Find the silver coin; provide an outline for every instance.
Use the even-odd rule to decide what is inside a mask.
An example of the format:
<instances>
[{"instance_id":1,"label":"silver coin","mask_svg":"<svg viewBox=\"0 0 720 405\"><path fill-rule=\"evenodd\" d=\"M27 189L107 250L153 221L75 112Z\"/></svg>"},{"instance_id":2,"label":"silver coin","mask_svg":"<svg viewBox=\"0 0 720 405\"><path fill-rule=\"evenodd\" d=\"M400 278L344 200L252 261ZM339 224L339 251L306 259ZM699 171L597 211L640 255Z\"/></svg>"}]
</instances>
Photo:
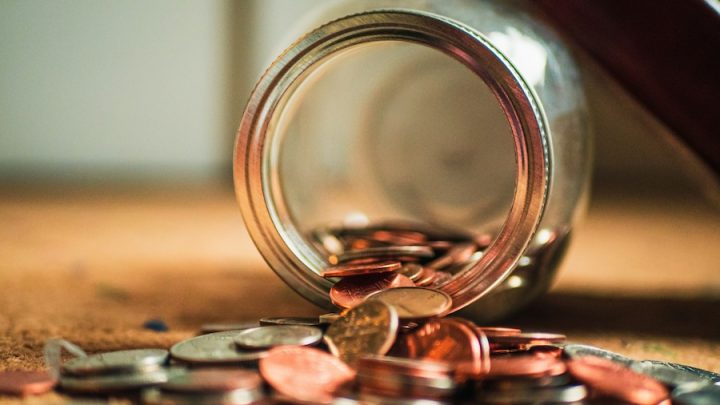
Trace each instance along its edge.
<instances>
[{"instance_id":1,"label":"silver coin","mask_svg":"<svg viewBox=\"0 0 720 405\"><path fill-rule=\"evenodd\" d=\"M367 297L366 301L381 301L395 308L399 318L405 320L424 319L443 315L449 311L452 305L452 299L447 293L430 288L420 287L397 287L379 291Z\"/></svg>"},{"instance_id":2,"label":"silver coin","mask_svg":"<svg viewBox=\"0 0 720 405\"><path fill-rule=\"evenodd\" d=\"M80 393L105 393L131 390L158 385L166 382L169 377L169 371L165 369L158 369L153 371L141 373L118 374L106 375L94 375L81 377L71 376L62 376L58 382L64 391Z\"/></svg>"},{"instance_id":3,"label":"silver coin","mask_svg":"<svg viewBox=\"0 0 720 405\"><path fill-rule=\"evenodd\" d=\"M248 349L265 349L277 346L286 345L294 345L303 346L316 344L321 340L323 335L322 331L318 328L310 326L290 325L275 325L273 326L263 326L242 331L235 336L234 341L238 347Z\"/></svg>"},{"instance_id":4,"label":"silver coin","mask_svg":"<svg viewBox=\"0 0 720 405\"><path fill-rule=\"evenodd\" d=\"M565 403L575 403L584 400L588 394L587 388L581 384L573 384L560 387L548 387L525 390L487 390L477 392L484 403L510 403L514 404L519 403L537 404L548 403L558 404Z\"/></svg>"},{"instance_id":5,"label":"silver coin","mask_svg":"<svg viewBox=\"0 0 720 405\"><path fill-rule=\"evenodd\" d=\"M593 356L603 358L609 360L627 367L631 366L634 362L634 360L619 354L603 349L594 346L581 344L564 344L562 347L565 354L571 358L578 358L586 356Z\"/></svg>"},{"instance_id":6,"label":"silver coin","mask_svg":"<svg viewBox=\"0 0 720 405\"><path fill-rule=\"evenodd\" d=\"M170 353L173 359L183 362L205 365L211 365L236 364L254 362L265 356L267 351L241 351L236 349L234 338L242 331L224 331L199 336L177 343L170 349Z\"/></svg>"},{"instance_id":7,"label":"silver coin","mask_svg":"<svg viewBox=\"0 0 720 405\"><path fill-rule=\"evenodd\" d=\"M183 394L168 392L155 388L143 391L142 399L144 404L151 405L236 405L257 404L263 399L264 395L260 389L242 389L219 393L183 393Z\"/></svg>"},{"instance_id":8,"label":"silver coin","mask_svg":"<svg viewBox=\"0 0 720 405\"><path fill-rule=\"evenodd\" d=\"M195 393L222 392L228 392L243 389L247 390L258 389L262 384L262 380L258 372L248 369L223 367L225 368L202 368L187 370L172 376L168 380L160 389L164 392Z\"/></svg>"},{"instance_id":9,"label":"silver coin","mask_svg":"<svg viewBox=\"0 0 720 405\"><path fill-rule=\"evenodd\" d=\"M699 383L683 384L672 391L672 398L673 404L688 405L715 405L720 404L720 386L716 385Z\"/></svg>"},{"instance_id":10,"label":"silver coin","mask_svg":"<svg viewBox=\"0 0 720 405\"><path fill-rule=\"evenodd\" d=\"M670 386L677 386L689 383L713 383L712 373L692 367L674 363L650 360L644 361L637 361L632 364L630 368L636 371L654 378Z\"/></svg>"},{"instance_id":11,"label":"silver coin","mask_svg":"<svg viewBox=\"0 0 720 405\"><path fill-rule=\"evenodd\" d=\"M311 326L316 327L322 325L318 317L266 317L259 320L261 326L284 325L288 325Z\"/></svg>"},{"instance_id":12,"label":"silver coin","mask_svg":"<svg viewBox=\"0 0 720 405\"><path fill-rule=\"evenodd\" d=\"M62 374L83 375L93 375L123 372L127 372L147 370L157 368L166 362L168 355L168 351L163 349L137 349L133 350L125 350L108 352L95 354L84 357L77 357L67 361L62 365Z\"/></svg>"},{"instance_id":13,"label":"silver coin","mask_svg":"<svg viewBox=\"0 0 720 405\"><path fill-rule=\"evenodd\" d=\"M418 245L409 245L407 246L372 247L363 249L349 250L337 255L331 255L329 260L331 264L343 263L352 260L370 258L393 257L400 257L404 256L425 258L434 257L434 250L428 246Z\"/></svg>"},{"instance_id":14,"label":"silver coin","mask_svg":"<svg viewBox=\"0 0 720 405\"><path fill-rule=\"evenodd\" d=\"M257 321L245 321L243 322L214 323L205 324L201 326L200 334L205 334L228 331L242 330L260 326Z\"/></svg>"}]
</instances>

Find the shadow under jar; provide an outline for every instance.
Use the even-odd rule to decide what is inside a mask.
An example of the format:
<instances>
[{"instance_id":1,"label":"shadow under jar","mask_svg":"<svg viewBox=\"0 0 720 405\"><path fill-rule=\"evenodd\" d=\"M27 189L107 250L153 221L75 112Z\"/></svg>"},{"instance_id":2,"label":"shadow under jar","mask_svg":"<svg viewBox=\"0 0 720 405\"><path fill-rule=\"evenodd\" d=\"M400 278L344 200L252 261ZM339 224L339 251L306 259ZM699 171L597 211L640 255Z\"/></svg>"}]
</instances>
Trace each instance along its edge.
<instances>
[{"instance_id":1,"label":"shadow under jar","mask_svg":"<svg viewBox=\"0 0 720 405\"><path fill-rule=\"evenodd\" d=\"M358 236L377 231L422 233L442 257L442 243L475 243L476 250L442 270L448 276L432 285L453 297L452 311L461 310L477 321L495 320L520 308L549 288L588 190L590 162L590 138L586 124L584 100L576 68L562 42L527 12L481 1L370 1L338 3L316 15L318 28L301 37L274 61L255 87L242 118L235 149L234 168L236 194L251 238L274 271L302 296L323 307L334 308L327 294L335 281L321 277L336 253L317 241L318 231L329 233L351 246ZM371 240L369 246L384 246L383 241Z\"/></svg>"}]
</instances>

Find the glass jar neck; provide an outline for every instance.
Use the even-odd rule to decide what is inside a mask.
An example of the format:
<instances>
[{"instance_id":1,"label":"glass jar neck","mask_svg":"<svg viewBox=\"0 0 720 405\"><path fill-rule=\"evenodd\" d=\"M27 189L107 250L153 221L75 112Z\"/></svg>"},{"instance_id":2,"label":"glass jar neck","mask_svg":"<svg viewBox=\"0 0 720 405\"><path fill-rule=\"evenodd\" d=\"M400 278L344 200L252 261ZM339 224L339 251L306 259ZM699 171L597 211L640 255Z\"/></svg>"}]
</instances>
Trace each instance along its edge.
<instances>
[{"instance_id":1,"label":"glass jar neck","mask_svg":"<svg viewBox=\"0 0 720 405\"><path fill-rule=\"evenodd\" d=\"M506 117L512 133L516 167L516 177L513 201L503 226L494 241L474 265L457 274L440 288L452 296L455 310L466 306L486 294L509 274L529 244L543 215L551 174L551 150L542 109L533 92L510 62L479 33L460 23L434 14L404 10L379 10L349 16L326 24L297 41L275 61L261 78L252 94L240 125L235 149L234 172L236 193L249 232L261 253L276 273L289 285L305 297L323 307L331 306L327 293L332 284L319 275L327 263L295 227L279 187L277 164L278 143L278 117L282 115L289 97L317 66L343 51L367 43L381 41L406 41L434 48L461 62L486 83L494 94Z\"/></svg>"}]
</instances>

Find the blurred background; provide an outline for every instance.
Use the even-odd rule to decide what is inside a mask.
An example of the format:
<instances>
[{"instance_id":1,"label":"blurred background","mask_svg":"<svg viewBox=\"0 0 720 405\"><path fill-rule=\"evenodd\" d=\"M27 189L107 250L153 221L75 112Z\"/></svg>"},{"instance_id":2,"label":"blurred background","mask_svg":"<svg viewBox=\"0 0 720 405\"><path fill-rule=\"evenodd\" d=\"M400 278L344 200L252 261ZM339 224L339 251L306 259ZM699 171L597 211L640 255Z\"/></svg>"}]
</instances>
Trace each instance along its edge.
<instances>
[{"instance_id":1,"label":"blurred background","mask_svg":"<svg viewBox=\"0 0 720 405\"><path fill-rule=\"evenodd\" d=\"M144 2L46 1L7 1L0 2L0 55L0 178L7 181L52 180L88 181L139 180L196 180L229 179L233 138L251 87L266 65L294 36L291 27L306 13L324 2L319 0L169 1ZM652 186L691 188L698 182L693 163L682 159L662 125L625 95L617 85L585 58L583 65L596 132L595 184L626 182L648 188Z\"/></svg>"}]
</instances>

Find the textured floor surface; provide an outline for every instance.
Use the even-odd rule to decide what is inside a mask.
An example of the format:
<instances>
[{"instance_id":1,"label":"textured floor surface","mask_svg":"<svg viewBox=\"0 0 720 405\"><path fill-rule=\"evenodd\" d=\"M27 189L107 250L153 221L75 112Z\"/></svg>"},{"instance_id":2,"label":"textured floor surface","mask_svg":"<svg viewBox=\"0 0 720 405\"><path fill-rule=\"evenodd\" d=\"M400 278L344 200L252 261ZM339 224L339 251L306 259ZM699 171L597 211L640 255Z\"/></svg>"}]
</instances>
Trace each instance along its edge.
<instances>
[{"instance_id":1,"label":"textured floor surface","mask_svg":"<svg viewBox=\"0 0 720 405\"><path fill-rule=\"evenodd\" d=\"M89 352L142 347L165 347L195 334L202 323L254 319L264 316L317 314L321 312L293 293L264 265L245 232L230 186L136 187L40 188L7 186L0 193L0 369L37 369L43 367L41 351L44 340L56 335L71 340ZM575 238L552 293L505 324L566 333L571 340L593 344L640 359L666 359L720 372L720 213L702 201L679 197L602 195L596 193L587 216L575 234ZM169 327L169 332L154 332L141 327L149 319L162 319ZM55 395L36 403L60 399Z\"/></svg>"}]
</instances>

